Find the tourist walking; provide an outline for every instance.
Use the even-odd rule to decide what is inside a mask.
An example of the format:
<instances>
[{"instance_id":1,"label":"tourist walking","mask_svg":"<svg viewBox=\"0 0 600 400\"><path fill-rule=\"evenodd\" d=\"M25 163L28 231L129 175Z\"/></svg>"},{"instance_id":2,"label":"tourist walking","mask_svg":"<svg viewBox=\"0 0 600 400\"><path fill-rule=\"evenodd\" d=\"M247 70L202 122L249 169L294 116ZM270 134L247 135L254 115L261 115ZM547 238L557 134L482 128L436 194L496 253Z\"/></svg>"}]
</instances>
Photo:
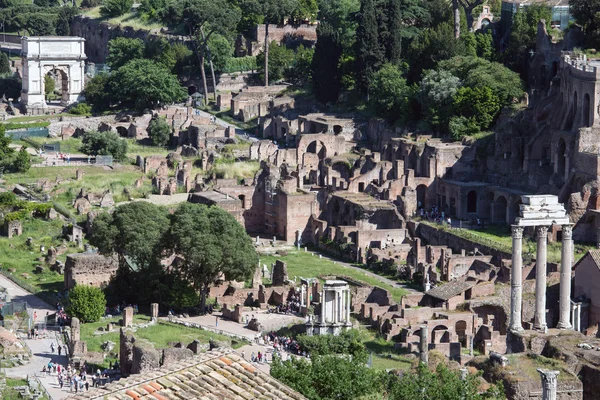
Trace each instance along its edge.
<instances>
[{"instance_id":1,"label":"tourist walking","mask_svg":"<svg viewBox=\"0 0 600 400\"><path fill-rule=\"evenodd\" d=\"M58 348L58 355L60 356L62 351L62 347L59 343Z\"/></svg>"},{"instance_id":2,"label":"tourist walking","mask_svg":"<svg viewBox=\"0 0 600 400\"><path fill-rule=\"evenodd\" d=\"M51 353L54 354L55 349L53 341L50 346L51 350Z\"/></svg>"},{"instance_id":3,"label":"tourist walking","mask_svg":"<svg viewBox=\"0 0 600 400\"><path fill-rule=\"evenodd\" d=\"M216 318L215 321L215 326L218 327L218 316L214 317Z\"/></svg>"}]
</instances>

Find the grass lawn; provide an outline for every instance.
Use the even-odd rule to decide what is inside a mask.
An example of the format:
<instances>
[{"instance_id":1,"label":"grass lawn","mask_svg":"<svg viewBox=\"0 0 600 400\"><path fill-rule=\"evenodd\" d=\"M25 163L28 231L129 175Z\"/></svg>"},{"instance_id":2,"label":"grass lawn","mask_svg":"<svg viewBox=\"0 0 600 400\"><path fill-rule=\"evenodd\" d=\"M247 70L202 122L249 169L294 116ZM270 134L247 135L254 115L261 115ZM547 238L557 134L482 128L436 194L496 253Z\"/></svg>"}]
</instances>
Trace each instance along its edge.
<instances>
[{"instance_id":1,"label":"grass lawn","mask_svg":"<svg viewBox=\"0 0 600 400\"><path fill-rule=\"evenodd\" d=\"M318 255L314 255L310 252L298 251L290 251L287 256L275 255L260 255L260 263L269 266L277 260L281 260L287 264L288 276L292 279L295 277L312 278L316 278L323 275L344 275L366 283L370 285L377 286L390 291L395 301L399 302L406 293L404 289L391 286L382 282L378 279L365 274L364 272L353 269L326 259L319 259Z\"/></svg>"},{"instance_id":2,"label":"grass lawn","mask_svg":"<svg viewBox=\"0 0 600 400\"><path fill-rule=\"evenodd\" d=\"M27 380L25 379L6 378L6 387L0 391L0 398L3 400L20 400L23 398L18 391L13 388L20 386L27 386L28 384ZM47 398L46 396L42 396L39 400L46 400Z\"/></svg>"},{"instance_id":3,"label":"grass lawn","mask_svg":"<svg viewBox=\"0 0 600 400\"><path fill-rule=\"evenodd\" d=\"M63 290L63 276L49 270L43 261L38 260L47 254L39 252L40 245L44 245L47 250L51 246L58 247L62 242L62 227L64 222L60 220L48 221L33 218L29 218L23 221L23 235L9 239L5 236L0 237L0 263L4 272L13 267L17 272L12 273L20 285L38 294L45 299L52 299ZM63 254L57 258L64 262L68 254L80 252L76 247L72 246ZM33 272L37 265L41 265L45 267L44 273L37 274ZM33 245L30 249L26 244L27 237L34 238ZM23 273L28 274L28 278L23 277ZM9 244L14 245L12 249Z\"/></svg>"},{"instance_id":4,"label":"grass lawn","mask_svg":"<svg viewBox=\"0 0 600 400\"><path fill-rule=\"evenodd\" d=\"M237 341L233 342L229 337L200 329L192 328L161 321L157 324L144 328L138 329L135 333L135 337L145 339L152 343L157 348L167 348L169 342L174 342L181 341L186 345L194 340L198 340L202 343L207 343L212 339L223 342L233 343L233 348L238 348L245 344ZM115 351L118 351L120 339L120 334L118 328L116 331L100 335L94 335L94 332L100 327L105 327L110 322L118 325L119 317L101 319L99 322L84 324L81 325L81 339L87 341L88 351L102 352L101 346L103 342L110 341L116 343ZM144 323L150 321L150 317L142 315L136 315L134 318L134 323Z\"/></svg>"},{"instance_id":5,"label":"grass lawn","mask_svg":"<svg viewBox=\"0 0 600 400\"><path fill-rule=\"evenodd\" d=\"M364 332L365 338L363 342L370 353L372 353L372 365L375 370L409 370L412 366L412 361L394 349L394 342L389 342L380 337L377 337L374 331L365 329L361 329L361 332Z\"/></svg>"},{"instance_id":6,"label":"grass lawn","mask_svg":"<svg viewBox=\"0 0 600 400\"><path fill-rule=\"evenodd\" d=\"M121 25L131 27L135 29L142 29L146 30L155 29L159 29L165 25L160 23L154 22L147 22L140 19L136 13L129 12L121 16L108 19L101 16L100 11L100 7L96 7L85 10L82 14L91 18L105 21L112 25Z\"/></svg>"}]
</instances>

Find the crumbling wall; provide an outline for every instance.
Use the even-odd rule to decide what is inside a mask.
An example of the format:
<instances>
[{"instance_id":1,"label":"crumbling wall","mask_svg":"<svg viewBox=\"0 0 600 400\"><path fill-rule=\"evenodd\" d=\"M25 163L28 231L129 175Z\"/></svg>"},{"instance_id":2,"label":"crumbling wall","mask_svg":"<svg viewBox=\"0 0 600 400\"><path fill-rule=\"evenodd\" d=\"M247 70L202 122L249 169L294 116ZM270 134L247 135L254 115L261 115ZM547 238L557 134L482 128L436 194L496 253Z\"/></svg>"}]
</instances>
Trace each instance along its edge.
<instances>
[{"instance_id":1,"label":"crumbling wall","mask_svg":"<svg viewBox=\"0 0 600 400\"><path fill-rule=\"evenodd\" d=\"M64 282L64 287L67 291L78 284L87 285L98 287L102 285L107 284L118 269L118 259L116 255L108 257L95 253L81 253L68 255L65 263Z\"/></svg>"}]
</instances>

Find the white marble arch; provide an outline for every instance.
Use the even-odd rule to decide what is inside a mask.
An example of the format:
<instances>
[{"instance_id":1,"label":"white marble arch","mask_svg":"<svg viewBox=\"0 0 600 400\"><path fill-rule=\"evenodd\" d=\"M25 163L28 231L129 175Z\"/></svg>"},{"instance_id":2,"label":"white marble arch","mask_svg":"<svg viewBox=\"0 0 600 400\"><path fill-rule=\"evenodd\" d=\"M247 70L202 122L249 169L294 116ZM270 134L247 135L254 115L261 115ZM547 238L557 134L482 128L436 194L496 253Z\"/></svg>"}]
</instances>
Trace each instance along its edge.
<instances>
[{"instance_id":1,"label":"white marble arch","mask_svg":"<svg viewBox=\"0 0 600 400\"><path fill-rule=\"evenodd\" d=\"M44 76L51 71L61 75L62 87L62 94L61 105L66 106L75 102L82 100L82 93L85 82L85 63L86 57L84 47L85 39L78 37L68 37L49 36L45 37L22 37L22 80L21 105L27 109L48 107L45 100Z\"/></svg>"}]
</instances>

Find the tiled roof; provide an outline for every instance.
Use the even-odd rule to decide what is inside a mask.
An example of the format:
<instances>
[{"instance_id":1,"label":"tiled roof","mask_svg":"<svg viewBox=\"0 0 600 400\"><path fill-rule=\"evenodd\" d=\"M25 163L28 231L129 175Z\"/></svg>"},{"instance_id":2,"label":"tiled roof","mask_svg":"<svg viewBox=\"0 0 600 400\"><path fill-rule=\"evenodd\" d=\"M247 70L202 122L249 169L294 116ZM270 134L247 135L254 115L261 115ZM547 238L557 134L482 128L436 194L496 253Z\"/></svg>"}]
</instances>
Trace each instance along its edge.
<instances>
[{"instance_id":1,"label":"tiled roof","mask_svg":"<svg viewBox=\"0 0 600 400\"><path fill-rule=\"evenodd\" d=\"M99 399L106 400L220 400L228 399L239 400L261 399L286 400L306 400L303 396L252 366L231 350L218 350L205 353L180 361L165 368L161 368L142 374L133 375L110 384L103 388L99 388L68 397L67 400Z\"/></svg>"},{"instance_id":2,"label":"tiled roof","mask_svg":"<svg viewBox=\"0 0 600 400\"><path fill-rule=\"evenodd\" d=\"M589 257L591 258L591 259L600 270L600 249L591 249L593 250L588 250L588 251L585 256L582 257L573 267L573 269L576 269L579 264Z\"/></svg>"},{"instance_id":3,"label":"tiled roof","mask_svg":"<svg viewBox=\"0 0 600 400\"><path fill-rule=\"evenodd\" d=\"M453 297L458 295L471 288L475 286L475 282L469 281L452 281L432 289L425 293L425 294L438 299L446 301Z\"/></svg>"}]
</instances>

